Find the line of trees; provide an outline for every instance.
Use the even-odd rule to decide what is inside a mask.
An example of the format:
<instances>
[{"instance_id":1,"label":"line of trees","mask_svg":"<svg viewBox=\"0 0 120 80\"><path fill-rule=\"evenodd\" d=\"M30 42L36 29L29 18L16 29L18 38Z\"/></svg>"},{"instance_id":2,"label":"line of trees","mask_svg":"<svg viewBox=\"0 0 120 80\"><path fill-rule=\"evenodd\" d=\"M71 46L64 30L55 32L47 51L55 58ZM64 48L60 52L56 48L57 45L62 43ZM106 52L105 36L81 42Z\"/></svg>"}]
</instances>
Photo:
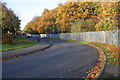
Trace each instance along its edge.
<instances>
[{"instance_id":1,"label":"line of trees","mask_svg":"<svg viewBox=\"0 0 120 80\"><path fill-rule=\"evenodd\" d=\"M17 17L13 10L9 9L6 7L6 3L4 3L0 2L1 6L2 6L2 10L0 10L0 13L2 13L1 18L0 24L2 25L2 40L3 44L11 44L12 42L13 37L16 36L16 32L20 30L20 25L21 19L20 21L18 15Z\"/></svg>"},{"instance_id":2,"label":"line of trees","mask_svg":"<svg viewBox=\"0 0 120 80\"><path fill-rule=\"evenodd\" d=\"M24 30L25 30L26 33L34 34L35 33L48 33L46 34L63 33L80 32L93 31L110 30L119 29L119 27L120 15L118 15L120 12L119 5L120 7L120 2L67 2L64 4L58 4L58 7L54 9L51 10L45 9L42 15L36 17L26 25Z\"/></svg>"}]
</instances>

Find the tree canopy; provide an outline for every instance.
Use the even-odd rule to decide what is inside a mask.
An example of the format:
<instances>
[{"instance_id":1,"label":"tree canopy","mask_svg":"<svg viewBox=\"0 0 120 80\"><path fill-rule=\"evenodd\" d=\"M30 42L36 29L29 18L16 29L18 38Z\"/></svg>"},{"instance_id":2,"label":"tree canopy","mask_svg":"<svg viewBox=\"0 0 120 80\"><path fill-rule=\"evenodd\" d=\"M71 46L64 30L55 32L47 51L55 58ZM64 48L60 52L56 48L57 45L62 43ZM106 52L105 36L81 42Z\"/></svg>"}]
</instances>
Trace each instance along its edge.
<instances>
[{"instance_id":1,"label":"tree canopy","mask_svg":"<svg viewBox=\"0 0 120 80\"><path fill-rule=\"evenodd\" d=\"M17 17L13 10L7 8L5 3L2 3L0 2L2 6L2 10L1 9L0 11L2 11L2 15L1 14L2 21L1 19L2 23L1 21L2 26L2 30L3 34L5 33L9 33L7 32L12 33L14 34L17 30L21 29L20 28L20 24L21 20L20 21L18 15Z\"/></svg>"},{"instance_id":2,"label":"tree canopy","mask_svg":"<svg viewBox=\"0 0 120 80\"><path fill-rule=\"evenodd\" d=\"M14 35L14 39L18 30L19 32L20 28L20 24L21 20L20 21L18 16L16 16L16 15L12 9L8 9L6 6L6 3L1 3L0 1L0 3L2 7L1 9L3 10L0 10L0 13L2 13L2 15L0 15L0 20L1 18L0 23L0 27L3 27L1 28L2 30L2 44L7 44L7 45L12 43L13 37Z\"/></svg>"},{"instance_id":3,"label":"tree canopy","mask_svg":"<svg viewBox=\"0 0 120 80\"><path fill-rule=\"evenodd\" d=\"M119 7L120 3L118 2L67 2L64 4L58 4L58 8L57 6L56 8L51 10L45 9L42 15L38 17L37 18L39 19L35 20L34 19L28 23L25 27L25 31L37 31L39 33L49 33L47 34L54 33L59 33L64 32L62 33L78 32L95 31L108 30L112 30L117 29L119 28L118 24L119 18L118 19L119 15L118 16L120 9L119 11Z\"/></svg>"}]
</instances>

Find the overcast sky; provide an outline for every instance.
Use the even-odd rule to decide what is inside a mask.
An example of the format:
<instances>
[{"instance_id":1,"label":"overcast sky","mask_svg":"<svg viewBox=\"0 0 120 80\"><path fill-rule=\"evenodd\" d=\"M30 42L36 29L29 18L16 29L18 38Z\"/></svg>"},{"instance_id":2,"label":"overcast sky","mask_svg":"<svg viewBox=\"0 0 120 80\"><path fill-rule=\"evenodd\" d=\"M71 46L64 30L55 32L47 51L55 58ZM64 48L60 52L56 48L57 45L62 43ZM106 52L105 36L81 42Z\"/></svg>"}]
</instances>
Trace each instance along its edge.
<instances>
[{"instance_id":1,"label":"overcast sky","mask_svg":"<svg viewBox=\"0 0 120 80\"><path fill-rule=\"evenodd\" d=\"M2 0L2 2L6 2L7 3L7 7L12 9L13 11L14 9L15 14L19 16L19 17L22 21L21 22L21 29L23 30L26 24L35 16L40 16L42 13L44 9L45 8L49 9L53 9L57 7L59 3L64 3L67 1L65 0Z\"/></svg>"}]
</instances>

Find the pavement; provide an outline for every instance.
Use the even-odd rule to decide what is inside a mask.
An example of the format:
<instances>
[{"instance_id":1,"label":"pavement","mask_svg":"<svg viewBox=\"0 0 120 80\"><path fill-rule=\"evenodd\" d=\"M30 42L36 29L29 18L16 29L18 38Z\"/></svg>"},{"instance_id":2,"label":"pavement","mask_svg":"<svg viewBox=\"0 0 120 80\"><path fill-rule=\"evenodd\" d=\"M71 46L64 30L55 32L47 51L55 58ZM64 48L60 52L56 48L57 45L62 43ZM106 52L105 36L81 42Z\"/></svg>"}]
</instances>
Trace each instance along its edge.
<instances>
[{"instance_id":1,"label":"pavement","mask_svg":"<svg viewBox=\"0 0 120 80\"><path fill-rule=\"evenodd\" d=\"M120 78L120 65L107 64L106 64L105 68L100 78Z\"/></svg>"},{"instance_id":2,"label":"pavement","mask_svg":"<svg viewBox=\"0 0 120 80\"><path fill-rule=\"evenodd\" d=\"M21 55L26 54L40 50L47 49L45 48L50 47L50 44L49 43L41 42L43 41L40 42L37 44L33 46L25 48L19 49L8 51L2 52L2 59L4 59L12 57ZM35 39L35 41L36 41L36 40Z\"/></svg>"},{"instance_id":3,"label":"pavement","mask_svg":"<svg viewBox=\"0 0 120 80\"><path fill-rule=\"evenodd\" d=\"M92 68L94 66L98 63L98 58L99 56L97 51L95 48L88 46L87 45L75 42L59 40L47 39L40 39L40 41L47 43L53 44L54 45L47 49L46 50L34 52L37 54L33 54L18 58L7 60L2 62L2 66L3 66L2 70L3 76L1 77L6 78L81 78L86 77L88 73Z\"/></svg>"}]
</instances>

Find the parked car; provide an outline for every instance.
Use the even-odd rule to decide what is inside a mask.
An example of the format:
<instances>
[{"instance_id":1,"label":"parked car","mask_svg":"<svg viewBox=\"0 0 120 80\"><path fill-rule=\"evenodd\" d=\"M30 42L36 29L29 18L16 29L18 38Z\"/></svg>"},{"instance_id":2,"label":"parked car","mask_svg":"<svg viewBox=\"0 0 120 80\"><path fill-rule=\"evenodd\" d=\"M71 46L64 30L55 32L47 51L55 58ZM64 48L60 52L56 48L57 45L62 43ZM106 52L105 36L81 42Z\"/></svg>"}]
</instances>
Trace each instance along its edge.
<instances>
[{"instance_id":1,"label":"parked car","mask_svg":"<svg viewBox=\"0 0 120 80\"><path fill-rule=\"evenodd\" d=\"M31 38L31 35L26 35L26 38Z\"/></svg>"}]
</instances>

